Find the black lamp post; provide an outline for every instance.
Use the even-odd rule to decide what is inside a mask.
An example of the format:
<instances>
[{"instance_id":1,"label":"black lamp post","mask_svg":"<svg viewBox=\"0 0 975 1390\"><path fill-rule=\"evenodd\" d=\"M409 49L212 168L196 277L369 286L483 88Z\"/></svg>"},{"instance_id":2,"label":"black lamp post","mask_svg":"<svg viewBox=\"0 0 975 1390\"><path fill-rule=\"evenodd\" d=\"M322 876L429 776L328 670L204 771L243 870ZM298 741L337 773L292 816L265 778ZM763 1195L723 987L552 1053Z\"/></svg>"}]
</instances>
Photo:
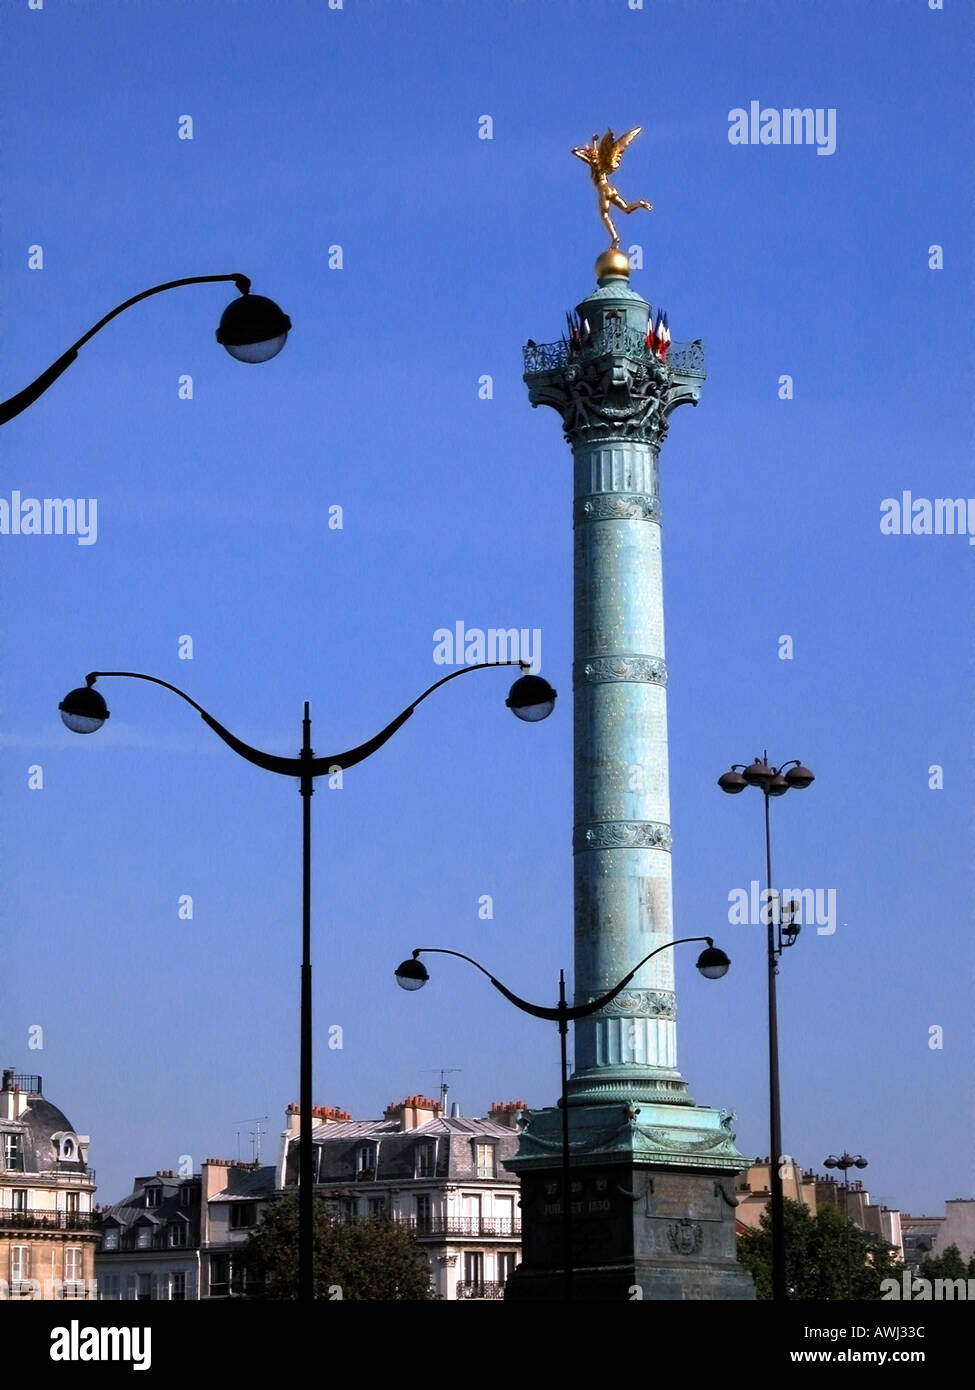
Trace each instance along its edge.
<instances>
[{"instance_id":1,"label":"black lamp post","mask_svg":"<svg viewBox=\"0 0 975 1390\"><path fill-rule=\"evenodd\" d=\"M401 727L425 698L448 681L486 667L519 665L524 670L525 662L487 662L463 667L435 682L372 739L344 753L315 758L311 744L311 724L308 701L304 702L303 739L299 757L289 758L267 753L240 741L184 692L160 678L133 672L91 672L86 678L86 686L71 691L59 705L64 724L75 733L86 734L96 731L110 716L103 698L93 687L99 677L126 677L148 681L170 690L193 707L226 744L251 763L275 773L298 778L303 805L302 826L302 949L300 1026L299 1228L299 1299L314 1300L313 1215L314 1178L312 1160L312 1000L311 977L311 800L314 778L348 768L369 758ZM506 703L518 717L530 722L546 717L554 707L556 692L539 676L523 675L513 684Z\"/></svg>"},{"instance_id":2,"label":"black lamp post","mask_svg":"<svg viewBox=\"0 0 975 1390\"><path fill-rule=\"evenodd\" d=\"M830 1155L823 1161L827 1168L843 1170L844 1176L844 1214L846 1221L846 1270L847 1300L852 1301L852 1281L850 1248L849 1169L853 1167L862 1169L868 1166L868 1161L860 1155L851 1155L845 1151L841 1156Z\"/></svg>"},{"instance_id":3,"label":"black lamp post","mask_svg":"<svg viewBox=\"0 0 975 1390\"><path fill-rule=\"evenodd\" d=\"M655 955L678 944L703 941L708 944L697 960L697 968L707 978L719 978L728 972L730 961L723 951L715 947L710 936L670 940L648 954L621 980L602 996L583 1005L567 1006L564 971L560 970L558 1004L554 1007L535 1005L514 994L476 961L462 953L442 948L418 948L395 970L395 978L402 988L412 991L420 988L430 979L426 968L418 958L421 953L439 953L453 955L467 961L484 974L498 991L520 1010L533 1016L557 1022L560 1035L562 1138L563 1297L567 1302L573 1298L572 1234L568 1092L567 1034L569 1022L593 1014L608 1004L631 982L637 971Z\"/></svg>"},{"instance_id":4,"label":"black lamp post","mask_svg":"<svg viewBox=\"0 0 975 1390\"><path fill-rule=\"evenodd\" d=\"M145 298L170 289L192 284L233 281L242 297L234 301L225 310L216 333L217 339L236 360L251 363L264 362L275 356L283 348L292 325L289 317L270 299L250 294L250 278L238 273L223 275L191 277L164 283L137 294L108 313L47 369L30 385L0 405L0 425L5 424L32 404L76 359L79 349L109 322L128 308Z\"/></svg>"},{"instance_id":5,"label":"black lamp post","mask_svg":"<svg viewBox=\"0 0 975 1390\"><path fill-rule=\"evenodd\" d=\"M795 944L800 926L792 920L793 910L776 913L773 909L769 798L783 795L791 789L805 789L815 780L812 772L794 759L779 767L769 766L766 751L761 761L756 757L751 765L735 765L718 779L718 784L727 794L737 794L749 786L757 787L764 794L766 856L767 916L770 1131L770 1185L772 1232L772 1300L785 1300L787 1296L786 1281L783 1192L781 1170L782 1153L776 992L777 961L784 949Z\"/></svg>"}]
</instances>

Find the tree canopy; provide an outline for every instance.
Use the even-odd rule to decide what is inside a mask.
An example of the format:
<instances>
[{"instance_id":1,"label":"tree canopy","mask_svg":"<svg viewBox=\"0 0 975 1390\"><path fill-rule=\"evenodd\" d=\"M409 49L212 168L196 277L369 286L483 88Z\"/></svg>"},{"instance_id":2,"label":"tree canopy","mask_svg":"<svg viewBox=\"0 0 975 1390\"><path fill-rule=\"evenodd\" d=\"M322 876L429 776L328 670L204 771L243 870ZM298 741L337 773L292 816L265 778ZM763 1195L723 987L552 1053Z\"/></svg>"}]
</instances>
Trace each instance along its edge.
<instances>
[{"instance_id":1,"label":"tree canopy","mask_svg":"<svg viewBox=\"0 0 975 1390\"><path fill-rule=\"evenodd\" d=\"M813 1216L805 1205L786 1199L784 1205L787 1298L794 1300L846 1300L869 1301L882 1299L881 1283L884 1279L898 1278L903 1267L893 1247L876 1235L862 1230L831 1205L824 1206ZM767 1207L761 1217L759 1227L740 1238L738 1244L739 1261L753 1274L758 1299L771 1299L771 1212Z\"/></svg>"},{"instance_id":2,"label":"tree canopy","mask_svg":"<svg viewBox=\"0 0 975 1390\"><path fill-rule=\"evenodd\" d=\"M433 1300L428 1261L412 1235L399 1223L383 1218L346 1222L334 1218L321 1198L316 1198L314 1216L314 1276L316 1297L325 1300ZM288 1193L265 1210L263 1221L247 1242L242 1258L248 1270L248 1285L263 1280L263 1299L295 1299L298 1295L298 1193Z\"/></svg>"}]
</instances>

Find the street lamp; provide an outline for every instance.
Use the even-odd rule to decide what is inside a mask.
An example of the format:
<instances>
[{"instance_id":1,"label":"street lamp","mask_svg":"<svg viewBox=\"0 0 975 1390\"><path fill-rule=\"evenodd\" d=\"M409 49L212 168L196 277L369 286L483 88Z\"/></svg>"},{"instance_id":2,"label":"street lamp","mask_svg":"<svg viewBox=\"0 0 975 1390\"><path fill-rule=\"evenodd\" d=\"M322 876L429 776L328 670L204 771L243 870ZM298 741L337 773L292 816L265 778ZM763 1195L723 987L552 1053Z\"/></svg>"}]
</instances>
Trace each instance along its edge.
<instances>
[{"instance_id":1,"label":"street lamp","mask_svg":"<svg viewBox=\"0 0 975 1390\"><path fill-rule=\"evenodd\" d=\"M410 957L396 968L395 977L401 988L412 992L420 988L429 980L429 974L419 958L422 952L448 954L467 961L484 974L499 992L520 1010L533 1016L557 1022L560 1036L561 1073L563 1273L563 1299L572 1301L573 1270L572 1265L572 1216L571 1209L567 1042L568 1022L594 1014L612 1001L630 983L637 972L655 955L678 944L703 941L708 944L697 960L697 969L707 978L716 979L726 974L731 963L727 955L714 945L710 936L670 940L649 953L621 980L603 995L585 1004L569 1007L566 1000L564 970L560 970L558 1004L554 1007L535 1005L517 996L493 976L479 963L463 953L442 948L416 948Z\"/></svg>"},{"instance_id":2,"label":"street lamp","mask_svg":"<svg viewBox=\"0 0 975 1390\"><path fill-rule=\"evenodd\" d=\"M862 1169L868 1166L868 1161L860 1155L853 1156L845 1151L841 1156L830 1155L824 1161L826 1168L843 1170L844 1176L844 1214L846 1221L846 1267L847 1301L852 1301L852 1283L850 1249L849 1174L849 1169L853 1167Z\"/></svg>"},{"instance_id":3,"label":"street lamp","mask_svg":"<svg viewBox=\"0 0 975 1390\"><path fill-rule=\"evenodd\" d=\"M239 755L265 770L299 779L299 789L303 802L302 831L302 943L300 1035L299 1224L299 1299L314 1299L312 1125L312 1001L311 978L311 800L314 778L349 768L371 756L405 723L421 702L442 685L462 675L487 667L519 665L523 670L526 662L484 662L460 668L434 683L373 738L348 751L327 757L313 757L309 703L304 703L302 747L298 758L281 757L255 748L239 740L189 696L161 678L134 672L91 672L86 678L86 685L70 692L59 705L64 724L75 733L88 734L98 730L110 715L104 700L92 686L100 677L124 677L148 681L168 689L193 707L214 732ZM512 688L507 701L515 713L530 720L545 717L535 713L541 706L554 707L556 693L541 677L521 677ZM526 680L536 683L525 687Z\"/></svg>"},{"instance_id":4,"label":"street lamp","mask_svg":"<svg viewBox=\"0 0 975 1390\"><path fill-rule=\"evenodd\" d=\"M791 789L806 789L815 779L813 773L795 758L777 768L768 764L767 751L761 760L756 757L750 765L735 765L718 779L718 784L724 792L734 796L749 786L756 787L764 794L766 855L766 899L768 970L769 1086L770 1096L770 1186L772 1229L772 1300L786 1300L784 1215L781 1164L782 1155L776 991L777 961L783 950L795 944L800 926L793 920L794 904L777 913L773 909L769 798L781 796Z\"/></svg>"},{"instance_id":5,"label":"street lamp","mask_svg":"<svg viewBox=\"0 0 975 1390\"><path fill-rule=\"evenodd\" d=\"M0 425L5 424L37 400L77 357L79 349L115 317L139 301L166 290L191 284L233 281L242 296L230 304L224 312L216 333L217 340L236 360L253 363L268 361L282 350L291 327L291 319L272 301L262 296L250 295L250 278L238 273L224 275L191 277L164 283L141 292L118 306L99 321L30 385L0 405Z\"/></svg>"}]
</instances>

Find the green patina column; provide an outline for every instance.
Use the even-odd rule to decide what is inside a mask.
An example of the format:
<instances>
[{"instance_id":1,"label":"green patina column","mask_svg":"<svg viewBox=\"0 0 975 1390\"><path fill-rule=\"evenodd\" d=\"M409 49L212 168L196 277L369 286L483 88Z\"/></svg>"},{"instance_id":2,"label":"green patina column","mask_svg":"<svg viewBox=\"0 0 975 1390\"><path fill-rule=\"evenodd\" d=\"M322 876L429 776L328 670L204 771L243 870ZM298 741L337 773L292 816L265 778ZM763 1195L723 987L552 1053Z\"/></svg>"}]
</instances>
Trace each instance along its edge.
<instances>
[{"instance_id":1,"label":"green patina column","mask_svg":"<svg viewBox=\"0 0 975 1390\"><path fill-rule=\"evenodd\" d=\"M570 340L525 348L525 377L532 404L556 408L574 459L574 728L575 1004L585 1004L610 989L644 956L673 938L669 788L658 456L673 409L698 400L705 373L702 343L673 344L663 359L646 344L652 306L630 287L627 257L613 248L597 260L597 287L579 306ZM677 1067L674 950L663 950L605 1010L575 1023L575 1070L569 1083L573 1288L574 1299L753 1299L753 1282L736 1263L734 1231L735 1179L748 1164L735 1147L731 1113L696 1105ZM525 1115L518 1154L506 1164L522 1181L523 1260L505 1294L518 1300L563 1298L562 1111L554 1107ZM697 923L676 934L696 935Z\"/></svg>"}]
</instances>

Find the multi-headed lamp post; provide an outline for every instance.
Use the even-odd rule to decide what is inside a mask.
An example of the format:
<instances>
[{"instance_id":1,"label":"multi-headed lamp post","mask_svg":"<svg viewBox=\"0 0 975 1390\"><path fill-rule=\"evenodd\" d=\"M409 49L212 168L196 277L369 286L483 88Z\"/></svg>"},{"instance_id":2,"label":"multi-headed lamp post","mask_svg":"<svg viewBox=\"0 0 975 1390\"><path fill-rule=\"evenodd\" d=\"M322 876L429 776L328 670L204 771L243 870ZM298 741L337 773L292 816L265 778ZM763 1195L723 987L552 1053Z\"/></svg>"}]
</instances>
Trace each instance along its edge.
<instances>
[{"instance_id":1,"label":"multi-headed lamp post","mask_svg":"<svg viewBox=\"0 0 975 1390\"><path fill-rule=\"evenodd\" d=\"M311 807L314 779L358 764L376 752L408 719L422 701L448 681L486 667L519 665L524 670L525 662L486 662L461 668L435 682L372 739L348 751L326 757L314 757L311 742L311 724L308 701L304 705L302 748L298 758L287 758L259 750L239 740L182 690L157 677L131 672L91 672L86 678L86 685L71 691L59 705L64 724L75 733L86 734L98 730L110 715L102 695L92 687L100 677L125 677L148 681L168 689L193 707L214 732L236 753L265 770L298 779L303 804L302 853L302 950L300 1027L299 1227L299 1298L306 1301L314 1299L313 1214L314 1175L312 1161L312 1037L311 942ZM545 718L553 710L557 692L540 676L524 673L512 686L506 703L520 719L532 722Z\"/></svg>"},{"instance_id":2,"label":"multi-headed lamp post","mask_svg":"<svg viewBox=\"0 0 975 1390\"><path fill-rule=\"evenodd\" d=\"M216 332L217 341L237 360L248 363L259 363L271 359L283 348L292 325L289 317L270 299L250 293L250 279L239 272L223 275L190 277L158 285L133 296L109 312L27 387L0 405L0 425L5 424L32 404L76 359L80 348L112 320L128 308L146 298L170 289L192 284L232 281L242 296L227 306Z\"/></svg>"},{"instance_id":3,"label":"multi-headed lamp post","mask_svg":"<svg viewBox=\"0 0 975 1390\"><path fill-rule=\"evenodd\" d=\"M841 1156L830 1155L823 1161L826 1168L843 1170L845 1195L844 1200L844 1214L846 1221L846 1270L847 1300L852 1301L852 1280L850 1246L850 1209L849 1193L850 1189L849 1168L863 1169L868 1166L868 1160L859 1155L852 1155L845 1151Z\"/></svg>"},{"instance_id":4,"label":"multi-headed lamp post","mask_svg":"<svg viewBox=\"0 0 975 1390\"><path fill-rule=\"evenodd\" d=\"M805 789L815 780L813 772L794 759L779 767L769 765L766 751L761 760L756 757L751 765L735 765L718 779L718 785L728 794L737 794L749 786L756 787L764 794L766 858L766 901L768 977L769 1082L770 1100L770 1186L772 1229L772 1300L784 1300L786 1295L784 1216L781 1164L782 1156L776 989L777 962L783 950L795 944L800 926L793 921L791 911L775 913L773 906L770 825L770 798L781 796L791 789Z\"/></svg>"},{"instance_id":5,"label":"multi-headed lamp post","mask_svg":"<svg viewBox=\"0 0 975 1390\"><path fill-rule=\"evenodd\" d=\"M706 978L716 979L725 975L730 965L728 956L715 946L710 936L670 940L649 953L622 979L608 991L586 1004L569 1006L566 999L564 970L560 970L558 1004L554 1007L532 1004L513 993L479 963L463 953L442 948L415 948L411 957L400 964L395 971L396 982L405 990L418 990L429 980L429 974L418 956L424 953L449 954L467 961L485 975L499 992L520 1010L533 1016L557 1022L560 1036L561 1069L563 1298L571 1301L573 1285L572 1230L568 1096L567 1034L569 1022L594 1014L618 996L647 962L661 951L690 942L706 942L706 948L698 957L697 968Z\"/></svg>"}]
</instances>

